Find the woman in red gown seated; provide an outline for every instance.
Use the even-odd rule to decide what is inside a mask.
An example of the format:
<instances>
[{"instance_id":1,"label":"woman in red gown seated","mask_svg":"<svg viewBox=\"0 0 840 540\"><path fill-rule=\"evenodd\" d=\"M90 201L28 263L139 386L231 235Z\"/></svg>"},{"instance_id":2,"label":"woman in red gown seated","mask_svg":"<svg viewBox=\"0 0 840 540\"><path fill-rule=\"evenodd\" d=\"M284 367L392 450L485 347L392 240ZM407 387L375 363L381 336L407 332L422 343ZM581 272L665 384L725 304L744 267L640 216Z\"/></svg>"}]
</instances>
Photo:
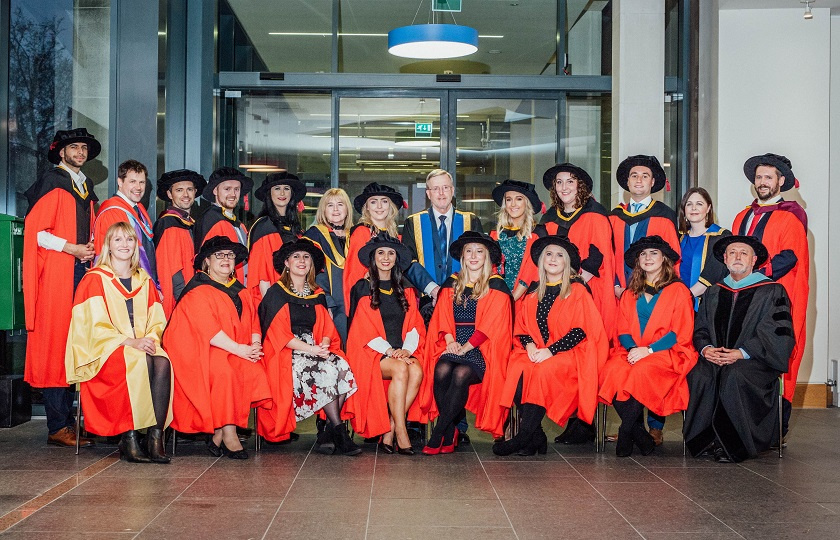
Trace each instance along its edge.
<instances>
[{"instance_id":1,"label":"woman in red gown seated","mask_svg":"<svg viewBox=\"0 0 840 540\"><path fill-rule=\"evenodd\" d=\"M461 263L461 270L447 279L441 287L427 334L427 362L433 373L434 402L429 404L429 417L440 415L423 453L430 455L454 452L458 439L457 425L465 417L465 408L476 413L476 427L499 437L502 433L506 415L499 403L511 344L512 318L512 297L504 279L492 270L501 263L502 253L498 243L488 235L466 230L450 247L450 256Z\"/></svg>"},{"instance_id":2,"label":"woman in red gown seated","mask_svg":"<svg viewBox=\"0 0 840 540\"><path fill-rule=\"evenodd\" d=\"M642 413L645 406L654 414L665 416L686 409L688 402L688 389L686 376L696 362L697 354L692 345L694 318L694 304L692 295L676 274L674 267L680 256L660 236L648 236L637 240L625 253L625 263L633 269L627 289L620 298L616 329L619 343L612 349L602 374L600 397L602 401L613 404L622 421L616 446L616 454L620 457L631 456L635 444L645 456L655 450L655 441L644 427Z\"/></svg>"},{"instance_id":3,"label":"woman in red gown seated","mask_svg":"<svg viewBox=\"0 0 840 540\"><path fill-rule=\"evenodd\" d=\"M102 252L96 266L87 273L81 281L76 292L65 358L68 384L80 383L80 396L84 412L86 430L104 436L122 435L119 447L121 458L133 462L169 463L170 459L165 454L162 439L162 431L171 419L171 372L169 359L161 346L161 338L166 322L158 292L149 276L139 265L138 241L135 230L128 223L120 222L109 227L105 235ZM148 428L145 447L140 446L138 429Z\"/></svg>"},{"instance_id":4,"label":"woman in red gown seated","mask_svg":"<svg viewBox=\"0 0 840 540\"><path fill-rule=\"evenodd\" d=\"M347 398L357 391L355 377L340 348L340 338L327 308L326 295L315 283L315 274L325 269L325 257L319 247L308 239L302 239L286 244L274 254L274 265L281 278L268 289L259 307L260 324L265 340L265 364L276 410L259 416L258 433L271 441L286 440L298 422L322 411L329 423L318 435L316 451L330 455L336 451L345 455L358 455L362 450L352 440L341 418L341 412Z\"/></svg>"},{"instance_id":5,"label":"woman in red gown seated","mask_svg":"<svg viewBox=\"0 0 840 540\"><path fill-rule=\"evenodd\" d=\"M369 269L369 276L358 281L350 292L350 326L347 349L348 359L359 384L359 390L348 402L348 413L352 418L354 431L367 438L383 434L379 447L386 454L414 455L406 426L406 417L411 421L422 421L421 404L427 402L426 396L418 397L424 373L423 354L426 331L418 307L416 290L403 277L403 270L408 268L412 260L411 251L399 241L386 233L381 233L369 241L358 253L358 258Z\"/></svg>"},{"instance_id":6,"label":"woman in red gown seated","mask_svg":"<svg viewBox=\"0 0 840 540\"><path fill-rule=\"evenodd\" d=\"M504 407L510 408L515 403L520 406L521 416L519 431L512 439L494 444L493 452L498 455L547 453L547 439L540 423L545 415L558 424L565 424L576 410L578 418L591 424L597 404L598 367L608 353L608 341L601 317L590 293L577 272L580 262L579 251L567 238L552 235L541 238L532 244L530 255L538 270L539 280L530 286L517 311L514 332L514 343L501 402Z\"/></svg>"},{"instance_id":7,"label":"woman in red gown seated","mask_svg":"<svg viewBox=\"0 0 840 540\"><path fill-rule=\"evenodd\" d=\"M185 288L174 310L164 337L164 346L171 358L175 377L172 427L177 431L188 433L213 433L207 444L210 453L217 458L225 453L232 459L247 459L248 455L237 435L236 426L247 428L250 410L254 407L271 408L270 392L262 365L262 347L258 321L251 294L235 277L235 267L247 259L247 249L241 244L222 236L215 236L204 242L195 258L196 273Z\"/></svg>"}]
</instances>

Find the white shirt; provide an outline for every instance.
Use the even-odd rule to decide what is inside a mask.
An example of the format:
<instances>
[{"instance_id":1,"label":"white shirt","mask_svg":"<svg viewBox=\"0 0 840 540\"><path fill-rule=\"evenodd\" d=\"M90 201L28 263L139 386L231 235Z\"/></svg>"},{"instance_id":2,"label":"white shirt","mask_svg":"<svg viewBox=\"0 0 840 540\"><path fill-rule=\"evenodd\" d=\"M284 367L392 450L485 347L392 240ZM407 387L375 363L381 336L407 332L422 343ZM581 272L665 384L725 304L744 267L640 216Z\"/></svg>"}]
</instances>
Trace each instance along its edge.
<instances>
[{"instance_id":1,"label":"white shirt","mask_svg":"<svg viewBox=\"0 0 840 540\"><path fill-rule=\"evenodd\" d=\"M628 204L627 209L632 213L637 213L643 210L648 208L652 203L652 196L649 195L641 201L636 202L632 198ZM635 232L639 222L637 222L629 226L630 238L633 239L635 235ZM633 209L635 208L639 208L635 211ZM638 205L640 206L633 206Z\"/></svg>"},{"instance_id":2,"label":"white shirt","mask_svg":"<svg viewBox=\"0 0 840 540\"><path fill-rule=\"evenodd\" d=\"M415 327L406 334L402 348L412 354L415 352L419 345L419 333ZM368 341L368 346L375 351L381 354L385 354L389 348L395 348L390 345L388 341L381 337L376 337L369 342Z\"/></svg>"},{"instance_id":3,"label":"white shirt","mask_svg":"<svg viewBox=\"0 0 840 540\"><path fill-rule=\"evenodd\" d=\"M57 251L62 251L69 240L63 239L54 235L46 230L42 230L37 233L37 242L39 246L45 249ZM68 172L78 191L84 192L85 188L86 176L80 171L77 173L64 166L63 162L57 166Z\"/></svg>"}]
</instances>

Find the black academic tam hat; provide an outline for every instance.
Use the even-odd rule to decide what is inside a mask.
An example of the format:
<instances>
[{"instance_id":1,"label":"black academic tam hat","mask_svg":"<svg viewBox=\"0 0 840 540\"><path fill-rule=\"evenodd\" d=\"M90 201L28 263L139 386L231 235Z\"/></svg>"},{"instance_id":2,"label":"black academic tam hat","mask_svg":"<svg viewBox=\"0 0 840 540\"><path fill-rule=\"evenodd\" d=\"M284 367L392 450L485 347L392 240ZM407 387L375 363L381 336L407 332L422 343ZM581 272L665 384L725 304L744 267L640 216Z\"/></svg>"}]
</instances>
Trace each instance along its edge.
<instances>
[{"instance_id":1,"label":"black academic tam hat","mask_svg":"<svg viewBox=\"0 0 840 540\"><path fill-rule=\"evenodd\" d=\"M218 235L207 239L199 250L194 259L194 269L200 271L203 261L214 253L222 251L232 251L235 255L235 265L238 265L246 261L248 257L248 248L238 242L235 242L224 236Z\"/></svg>"},{"instance_id":2,"label":"black academic tam hat","mask_svg":"<svg viewBox=\"0 0 840 540\"><path fill-rule=\"evenodd\" d=\"M799 187L798 182L792 170L792 165L790 160L786 156L770 153L752 157L747 160L743 167L744 174L751 183L754 183L755 173L758 166L766 165L775 167L786 180L781 188L781 191L787 191L795 187Z\"/></svg>"},{"instance_id":3,"label":"black academic tam hat","mask_svg":"<svg viewBox=\"0 0 840 540\"><path fill-rule=\"evenodd\" d=\"M167 192L173 185L179 182L186 181L192 182L195 187L197 196L201 194L207 182L201 174L195 171L184 169L179 169L166 172L160 176L157 185L157 196L161 199L167 202L172 202Z\"/></svg>"},{"instance_id":4,"label":"black academic tam hat","mask_svg":"<svg viewBox=\"0 0 840 540\"><path fill-rule=\"evenodd\" d=\"M305 252L310 254L313 263L314 273L318 275L325 267L325 256L319 247L310 240L306 238L301 238L294 241L284 243L282 247L274 252L272 262L276 271L281 274L285 268L285 263L291 255L297 252Z\"/></svg>"},{"instance_id":5,"label":"black academic tam hat","mask_svg":"<svg viewBox=\"0 0 840 540\"><path fill-rule=\"evenodd\" d=\"M57 131L49 148L48 155L48 160L54 164L59 164L61 160L59 153L63 148L70 144L79 142L87 144L88 148L88 161L92 160L100 154L101 150L101 145L97 139L84 128L79 128L68 130L61 130Z\"/></svg>"},{"instance_id":6,"label":"black academic tam hat","mask_svg":"<svg viewBox=\"0 0 840 540\"><path fill-rule=\"evenodd\" d=\"M588 186L590 193L593 189L593 181L590 175L582 168L570 163L560 163L562 164L557 164L546 170L543 176L543 183L546 188L550 192L554 189L554 185L557 174L561 172L568 172L574 175L579 180L584 182Z\"/></svg>"},{"instance_id":7,"label":"black academic tam hat","mask_svg":"<svg viewBox=\"0 0 840 540\"><path fill-rule=\"evenodd\" d=\"M254 194L256 198L263 202L267 202L270 198L269 194L272 187L279 185L287 185L291 188L292 194L291 204L295 204L303 199L306 194L306 186L297 176L286 171L268 174L260 187L256 189Z\"/></svg>"},{"instance_id":8,"label":"black academic tam hat","mask_svg":"<svg viewBox=\"0 0 840 540\"><path fill-rule=\"evenodd\" d=\"M754 236L740 235L732 235L719 239L713 247L713 254L717 260L724 263L724 255L727 247L734 243L743 243L749 245L754 251L757 258L754 269L759 268L765 264L769 257L768 250L760 240Z\"/></svg>"},{"instance_id":9,"label":"black academic tam hat","mask_svg":"<svg viewBox=\"0 0 840 540\"><path fill-rule=\"evenodd\" d=\"M651 236L646 236L631 244L624 254L624 260L626 265L631 268L634 268L637 260L642 251L649 249L655 249L661 251L663 255L672 261L672 263L677 263L680 258L680 254L675 251L660 235L653 235Z\"/></svg>"},{"instance_id":10,"label":"black academic tam hat","mask_svg":"<svg viewBox=\"0 0 840 540\"><path fill-rule=\"evenodd\" d=\"M449 252L451 257L455 260L460 261L464 247L470 243L477 243L482 244L487 247L489 252L491 263L498 266L502 263L502 252L498 242L488 235L475 231L465 231L450 245Z\"/></svg>"},{"instance_id":11,"label":"black academic tam hat","mask_svg":"<svg viewBox=\"0 0 840 540\"><path fill-rule=\"evenodd\" d=\"M534 185L530 183L509 179L507 179L493 189L492 196L498 206L503 206L505 194L512 191L519 193L527 197L532 206L534 213L538 213L542 210L543 206L538 194Z\"/></svg>"},{"instance_id":12,"label":"black academic tam hat","mask_svg":"<svg viewBox=\"0 0 840 540\"><path fill-rule=\"evenodd\" d=\"M556 235L548 235L538 239L531 244L530 255L531 259L535 266L539 266L539 259L543 252L548 246L553 245L559 246L565 250L569 256L572 269L576 272L579 272L581 263L579 250L575 244L571 242L568 238Z\"/></svg>"},{"instance_id":13,"label":"black academic tam hat","mask_svg":"<svg viewBox=\"0 0 840 540\"><path fill-rule=\"evenodd\" d=\"M379 232L376 236L372 237L366 244L359 249L358 254L358 259L365 267L369 267L371 253L381 247L387 247L395 250L399 267L404 273L411 265L413 260L413 256L410 249L397 239L384 232Z\"/></svg>"},{"instance_id":14,"label":"black academic tam hat","mask_svg":"<svg viewBox=\"0 0 840 540\"><path fill-rule=\"evenodd\" d=\"M202 192L202 197L206 200L213 202L215 198L213 194L213 190L224 181L233 180L239 181L241 185L241 194L247 194L253 187L253 180L241 173L238 169L231 167L221 167L213 172L210 177L208 183Z\"/></svg>"},{"instance_id":15,"label":"black academic tam hat","mask_svg":"<svg viewBox=\"0 0 840 540\"><path fill-rule=\"evenodd\" d=\"M354 198L353 204L356 211L361 214L364 206L369 198L376 196L385 196L389 198L398 209L406 207L403 196L395 189L389 186L372 182L365 186L361 194Z\"/></svg>"},{"instance_id":16,"label":"black academic tam hat","mask_svg":"<svg viewBox=\"0 0 840 540\"><path fill-rule=\"evenodd\" d=\"M630 172L633 167L642 166L650 168L654 181L651 192L656 193L666 187L667 179L664 170L656 156L650 155L636 155L634 156L629 156L618 165L616 172L617 183L626 191L628 191L628 181Z\"/></svg>"}]
</instances>

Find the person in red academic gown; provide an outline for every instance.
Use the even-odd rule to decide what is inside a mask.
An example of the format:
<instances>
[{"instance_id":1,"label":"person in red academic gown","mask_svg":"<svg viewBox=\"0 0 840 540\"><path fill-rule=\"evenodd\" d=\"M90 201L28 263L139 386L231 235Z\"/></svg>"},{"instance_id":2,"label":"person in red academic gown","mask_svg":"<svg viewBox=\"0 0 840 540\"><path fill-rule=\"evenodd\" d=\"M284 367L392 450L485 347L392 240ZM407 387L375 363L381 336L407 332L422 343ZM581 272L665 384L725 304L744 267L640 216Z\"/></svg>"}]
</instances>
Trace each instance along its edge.
<instances>
[{"instance_id":1,"label":"person in red academic gown","mask_svg":"<svg viewBox=\"0 0 840 540\"><path fill-rule=\"evenodd\" d=\"M686 409L689 397L686 376L698 359L692 344L694 317L694 304L692 295L676 274L674 267L680 255L660 236L648 236L634 243L624 254L625 264L634 268L627 289L620 299L617 326L618 344L613 347L601 377L600 399L613 405L622 420L615 451L619 457L626 457L632 454L634 443L645 456L654 451L656 442L644 427L642 413L645 406L654 414L664 416Z\"/></svg>"},{"instance_id":2,"label":"person in red academic gown","mask_svg":"<svg viewBox=\"0 0 840 540\"><path fill-rule=\"evenodd\" d=\"M128 222L117 222L105 232L102 251L96 266L82 279L76 292L65 358L68 384L80 383L80 397L85 415L85 430L104 436L122 435L119 447L122 458L134 462L170 463L164 451L162 431L172 419L171 400L172 372L167 354L161 347L161 339L166 321L156 288L148 275L139 265L139 252L136 231ZM148 428L144 447L140 447L138 430Z\"/></svg>"},{"instance_id":3,"label":"person in red academic gown","mask_svg":"<svg viewBox=\"0 0 840 540\"><path fill-rule=\"evenodd\" d=\"M48 160L58 166L47 171L25 192L29 205L25 218L23 266L23 286L27 339L24 381L36 388L42 388L48 429L48 445L75 446L73 407L74 393L67 384L64 357L75 289L95 255L90 237L93 224L95 195L92 182L79 170L88 159L94 159L101 151L100 143L83 128L57 132L49 150ZM81 438L82 446L92 446L93 440Z\"/></svg>"},{"instance_id":4,"label":"person in red academic gown","mask_svg":"<svg viewBox=\"0 0 840 540\"><path fill-rule=\"evenodd\" d=\"M430 455L454 452L459 440L457 426L465 415L465 408L476 413L475 426L496 436L502 435L506 416L500 400L512 338L512 297L504 280L492 268L501 264L502 254L499 244L488 235L474 231L466 231L449 246L449 257L459 262L460 270L448 278L441 287L427 334L427 380L433 381L434 401L429 403L429 417L440 416L422 453Z\"/></svg>"},{"instance_id":5,"label":"person in red academic gown","mask_svg":"<svg viewBox=\"0 0 840 540\"><path fill-rule=\"evenodd\" d=\"M274 265L281 278L269 288L259 307L259 315L266 353L265 366L276 410L259 416L258 433L271 441L286 440L298 422L322 411L330 425L318 435L316 451L331 455L334 451L346 455L358 455L362 450L352 440L341 418L345 400L358 390L354 374L342 354L338 334L327 309L324 292L315 284L315 273L323 270L325 262L323 252L308 238L286 243L274 255Z\"/></svg>"},{"instance_id":6,"label":"person in red academic gown","mask_svg":"<svg viewBox=\"0 0 840 540\"><path fill-rule=\"evenodd\" d=\"M809 294L809 275L810 261L807 234L807 217L805 211L797 201L784 200L781 194L798 186L790 161L784 156L772 154L751 157L745 163L743 169L746 176L753 184L758 198L736 216L732 228L733 234L755 236L766 246L769 254L768 262L756 269L784 286L790 300L795 338L795 347L790 358L788 370L784 376L783 409L783 433L787 432L798 374L806 343L806 323Z\"/></svg>"},{"instance_id":7,"label":"person in red academic gown","mask_svg":"<svg viewBox=\"0 0 840 540\"><path fill-rule=\"evenodd\" d=\"M520 407L521 417L518 433L510 440L496 443L492 451L498 455L530 455L547 452L547 438L540 425L544 415L561 425L566 423L575 411L581 422L591 425L597 404L598 370L607 354L609 345L603 322L591 295L575 270L580 264L580 256L576 246L563 236L550 235L533 242L530 255L541 277L530 287L517 311L514 332L515 339L500 403L508 409L516 402Z\"/></svg>"},{"instance_id":8,"label":"person in red academic gown","mask_svg":"<svg viewBox=\"0 0 840 540\"><path fill-rule=\"evenodd\" d=\"M196 253L206 240L215 236L224 236L235 242L239 242L244 246L248 246L248 231L246 227L237 217L234 212L242 196L248 194L253 186L253 180L245 176L236 169L231 167L222 167L212 172L207 185L202 192L202 197L212 203L205 213L198 219L194 233ZM246 267L244 262L236 268L236 279L244 285L246 281Z\"/></svg>"},{"instance_id":9,"label":"person in red academic gown","mask_svg":"<svg viewBox=\"0 0 840 540\"><path fill-rule=\"evenodd\" d=\"M581 251L581 262L580 275L591 291L609 336L613 338L613 331L617 308L617 303L614 291L615 279L615 268L611 225L605 208L592 197L593 180L585 170L570 163L562 163L549 168L543 176L543 182L551 197L551 209L547 211L540 223L547 233L567 237ZM542 234L538 227L537 234Z\"/></svg>"},{"instance_id":10,"label":"person in red academic gown","mask_svg":"<svg viewBox=\"0 0 840 540\"><path fill-rule=\"evenodd\" d=\"M163 297L162 303L165 315L169 318L184 288L194 274L193 263L195 252L193 233L195 221L190 214L197 193L201 193L207 181L198 173L191 170L181 169L164 173L157 182L157 196L170 205L158 218L153 227L154 234L153 238L159 283Z\"/></svg>"},{"instance_id":11,"label":"person in red academic gown","mask_svg":"<svg viewBox=\"0 0 840 540\"><path fill-rule=\"evenodd\" d=\"M621 203L610 212L609 219L612 228L614 251L614 294L618 298L627 286L633 267L625 264L624 254L633 243L646 236L658 236L664 239L679 257L680 249L676 225L676 212L660 201L653 201L652 195L669 185L663 168L655 156L637 155L628 157L617 166L616 178L619 185L630 194L630 202Z\"/></svg>"},{"instance_id":12,"label":"person in red academic gown","mask_svg":"<svg viewBox=\"0 0 840 540\"><path fill-rule=\"evenodd\" d=\"M261 186L255 192L255 197L264 203L258 219L252 225L249 235L248 287L252 294L255 305L259 304L268 288L279 279L279 274L275 269L273 263L273 255L283 244L299 239L302 233L300 223L299 211L303 211L303 199L306 194L306 185L296 176L285 171L267 175Z\"/></svg>"},{"instance_id":13,"label":"person in red academic gown","mask_svg":"<svg viewBox=\"0 0 840 540\"><path fill-rule=\"evenodd\" d=\"M421 405L429 400L431 388L425 385L427 395L418 396L424 373L424 359L425 325L418 309L417 293L409 283L403 280L402 271L408 268L413 258L410 250L398 240L385 233L381 233L365 244L357 255L370 271L369 277L359 280L350 293L351 308L347 350L347 357L359 385L359 391L348 400L346 411L351 418L354 431L367 438L383 435L379 448L386 454L398 453L408 455L414 454L405 421L425 421Z\"/></svg>"},{"instance_id":14,"label":"person in red academic gown","mask_svg":"<svg viewBox=\"0 0 840 540\"><path fill-rule=\"evenodd\" d=\"M117 175L118 190L114 196L108 199L101 205L94 224L93 235L94 249L98 257L101 252L106 232L113 224L120 222L127 222L134 228L140 240L139 251L140 265L157 284L157 276L155 252L153 240L153 232L151 219L141 201L146 191L148 171L145 165L135 160L127 160L119 165Z\"/></svg>"},{"instance_id":15,"label":"person in red academic gown","mask_svg":"<svg viewBox=\"0 0 840 540\"><path fill-rule=\"evenodd\" d=\"M222 236L216 236L206 240L196 256L194 266L196 273L184 290L176 306L164 335L164 348L169 354L175 375L172 427L177 431L188 433L214 433L207 443L209 452L217 457L226 452L231 459L248 459L237 435L236 426L247 428L251 407L272 408L271 395L262 362L263 352L257 315L249 292L235 278L235 267L247 260L247 247Z\"/></svg>"}]
</instances>

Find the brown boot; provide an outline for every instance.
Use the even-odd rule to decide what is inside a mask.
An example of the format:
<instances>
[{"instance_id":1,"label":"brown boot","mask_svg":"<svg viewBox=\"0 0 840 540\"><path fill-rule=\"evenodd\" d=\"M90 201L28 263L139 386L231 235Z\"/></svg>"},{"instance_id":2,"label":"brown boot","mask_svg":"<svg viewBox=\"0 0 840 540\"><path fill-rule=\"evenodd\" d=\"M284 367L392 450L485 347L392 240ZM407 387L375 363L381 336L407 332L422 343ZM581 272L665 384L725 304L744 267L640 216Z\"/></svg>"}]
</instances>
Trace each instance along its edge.
<instances>
[{"instance_id":1,"label":"brown boot","mask_svg":"<svg viewBox=\"0 0 840 540\"><path fill-rule=\"evenodd\" d=\"M662 429L650 428L649 431L650 434L653 439L655 446L659 446L663 444L663 433Z\"/></svg>"},{"instance_id":2,"label":"brown boot","mask_svg":"<svg viewBox=\"0 0 840 540\"><path fill-rule=\"evenodd\" d=\"M74 428L67 426L55 433L48 436L47 444L66 447L75 447L76 443L76 433ZM79 437L79 447L89 447L94 446L94 442L91 438Z\"/></svg>"}]
</instances>

